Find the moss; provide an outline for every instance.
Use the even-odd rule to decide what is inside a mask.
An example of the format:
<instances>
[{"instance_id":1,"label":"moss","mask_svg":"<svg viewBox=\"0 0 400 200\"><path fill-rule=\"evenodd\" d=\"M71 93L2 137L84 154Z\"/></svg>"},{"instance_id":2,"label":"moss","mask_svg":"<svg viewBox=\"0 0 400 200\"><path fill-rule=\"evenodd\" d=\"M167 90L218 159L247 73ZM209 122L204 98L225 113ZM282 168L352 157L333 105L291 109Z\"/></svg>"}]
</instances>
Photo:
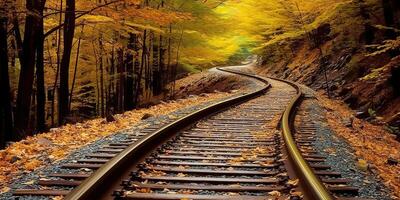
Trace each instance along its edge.
<instances>
[{"instance_id":1,"label":"moss","mask_svg":"<svg viewBox=\"0 0 400 200\"><path fill-rule=\"evenodd\" d=\"M380 77L382 73L386 68L387 67L379 67L381 68L372 69L372 72L361 78L359 79L366 81L376 79Z\"/></svg>"}]
</instances>

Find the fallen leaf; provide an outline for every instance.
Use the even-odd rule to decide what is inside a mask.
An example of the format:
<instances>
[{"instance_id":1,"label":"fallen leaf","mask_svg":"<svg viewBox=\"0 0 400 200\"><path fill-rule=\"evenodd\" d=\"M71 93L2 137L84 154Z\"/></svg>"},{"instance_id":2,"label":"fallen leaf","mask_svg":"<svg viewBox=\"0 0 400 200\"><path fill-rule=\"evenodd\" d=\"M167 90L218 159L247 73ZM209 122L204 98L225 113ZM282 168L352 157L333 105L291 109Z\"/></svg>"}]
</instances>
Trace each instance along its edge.
<instances>
[{"instance_id":1,"label":"fallen leaf","mask_svg":"<svg viewBox=\"0 0 400 200\"><path fill-rule=\"evenodd\" d=\"M144 193L151 193L152 192L150 188L139 188L141 189L136 189L137 192Z\"/></svg>"},{"instance_id":2,"label":"fallen leaf","mask_svg":"<svg viewBox=\"0 0 400 200\"><path fill-rule=\"evenodd\" d=\"M2 194L10 191L11 188L7 187L3 187L0 191L0 194Z\"/></svg>"},{"instance_id":3,"label":"fallen leaf","mask_svg":"<svg viewBox=\"0 0 400 200\"><path fill-rule=\"evenodd\" d=\"M291 180L288 180L287 184L293 187L296 187L298 185L299 181L299 179L295 179Z\"/></svg>"},{"instance_id":4,"label":"fallen leaf","mask_svg":"<svg viewBox=\"0 0 400 200\"><path fill-rule=\"evenodd\" d=\"M362 159L358 159L357 163L357 167L361 170L363 171L367 171L368 169L368 162L366 160Z\"/></svg>"},{"instance_id":5,"label":"fallen leaf","mask_svg":"<svg viewBox=\"0 0 400 200\"><path fill-rule=\"evenodd\" d=\"M30 181L22 183L25 185L32 185L36 182L33 180Z\"/></svg>"},{"instance_id":6,"label":"fallen leaf","mask_svg":"<svg viewBox=\"0 0 400 200\"><path fill-rule=\"evenodd\" d=\"M267 193L272 196L279 197L281 196L281 193L278 191L272 191Z\"/></svg>"},{"instance_id":7,"label":"fallen leaf","mask_svg":"<svg viewBox=\"0 0 400 200\"><path fill-rule=\"evenodd\" d=\"M230 192L228 192L228 195L231 196L235 196L240 195L238 193Z\"/></svg>"}]
</instances>

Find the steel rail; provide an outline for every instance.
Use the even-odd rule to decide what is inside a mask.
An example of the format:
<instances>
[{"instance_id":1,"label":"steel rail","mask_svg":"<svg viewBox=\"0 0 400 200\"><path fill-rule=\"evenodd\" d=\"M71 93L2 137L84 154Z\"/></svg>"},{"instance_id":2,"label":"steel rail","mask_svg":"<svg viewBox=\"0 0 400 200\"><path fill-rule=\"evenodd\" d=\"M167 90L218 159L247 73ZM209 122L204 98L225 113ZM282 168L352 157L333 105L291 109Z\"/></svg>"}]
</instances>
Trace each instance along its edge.
<instances>
[{"instance_id":1,"label":"steel rail","mask_svg":"<svg viewBox=\"0 0 400 200\"><path fill-rule=\"evenodd\" d=\"M265 93L269 89L270 85L267 80L261 77L256 77L252 75L239 72L231 72L237 74L241 74L245 76L252 77L264 83L266 85L255 91L247 93L221 101L187 115L169 124L137 141L106 163L89 177L83 181L80 185L71 191L64 199L67 200L90 200L99 198L99 194L104 189L104 185L109 184L116 174L120 173L127 164L132 164L132 160L136 160L135 158L142 156L147 146L159 140L177 130L187 126L198 120L203 118L211 114L257 97ZM221 70L224 71L231 71L229 70Z\"/></svg>"},{"instance_id":2,"label":"steel rail","mask_svg":"<svg viewBox=\"0 0 400 200\"><path fill-rule=\"evenodd\" d=\"M187 126L200 119L211 114L238 104L254 98L266 92L270 86L266 78L249 73L223 68L217 68L218 70L245 76L253 78L265 83L265 86L255 91L215 103L202 109L187 115L163 127L157 131L144 137L136 142L120 153L97 170L88 178L84 181L76 188L69 193L64 199L69 200L79 200L96 199L101 191L102 185L113 179L113 175L117 174L127 162L131 162L136 156L140 156L146 148L146 146L177 130ZM289 156L299 174L303 179L302 181L306 186L307 193L314 199L319 200L330 200L334 199L320 180L314 173L301 154L293 138L291 130L291 118L295 111L295 105L301 100L302 94L299 86L292 82L275 78L270 78L290 84L298 91L296 95L285 110L282 119L281 127L283 132L284 139Z\"/></svg>"},{"instance_id":3,"label":"steel rail","mask_svg":"<svg viewBox=\"0 0 400 200\"><path fill-rule=\"evenodd\" d=\"M303 157L299 149L298 148L293 136L291 126L292 122L292 118L295 112L295 106L300 102L303 95L299 85L293 82L277 78L270 77L272 79L287 83L296 89L297 93L295 97L291 100L289 104L286 108L282 117L281 122L281 127L283 134L284 139L289 156L290 157L299 176L303 178L302 182L306 185L306 190L311 197L316 200L332 200L334 199L331 194L323 184L321 180L316 176L311 168ZM248 76L250 77L254 77L258 79L262 79L267 80L262 77L248 73L239 72L232 70L218 68L219 70Z\"/></svg>"},{"instance_id":4,"label":"steel rail","mask_svg":"<svg viewBox=\"0 0 400 200\"><path fill-rule=\"evenodd\" d=\"M311 196L312 199L319 200L331 200L335 199L323 184L321 180L317 177L307 162L303 157L293 137L291 125L293 120L293 117L296 111L295 109L296 105L300 103L303 95L301 91L300 86L293 82L276 78L270 78L276 80L285 82L291 85L296 88L297 92L296 96L294 97L286 108L282 117L281 123L281 127L283 134L284 139L288 153L299 176L303 178L302 183L306 184L306 188L307 195Z\"/></svg>"}]
</instances>

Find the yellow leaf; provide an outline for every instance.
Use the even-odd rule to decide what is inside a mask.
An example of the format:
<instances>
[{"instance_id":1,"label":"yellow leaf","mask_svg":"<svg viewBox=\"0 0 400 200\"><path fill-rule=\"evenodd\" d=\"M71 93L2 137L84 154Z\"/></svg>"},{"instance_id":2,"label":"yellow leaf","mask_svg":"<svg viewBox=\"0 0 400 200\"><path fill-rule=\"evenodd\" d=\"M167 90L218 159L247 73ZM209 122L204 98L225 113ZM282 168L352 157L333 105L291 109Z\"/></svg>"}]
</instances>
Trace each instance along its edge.
<instances>
[{"instance_id":1,"label":"yellow leaf","mask_svg":"<svg viewBox=\"0 0 400 200\"><path fill-rule=\"evenodd\" d=\"M357 166L360 170L367 171L368 169L368 163L367 161L362 159L358 159Z\"/></svg>"},{"instance_id":2,"label":"yellow leaf","mask_svg":"<svg viewBox=\"0 0 400 200\"><path fill-rule=\"evenodd\" d=\"M272 191L268 193L269 195L279 197L281 196L281 193L278 191Z\"/></svg>"},{"instance_id":3,"label":"yellow leaf","mask_svg":"<svg viewBox=\"0 0 400 200\"><path fill-rule=\"evenodd\" d=\"M10 191L11 188L7 187L3 187L0 191L0 194L6 193L6 192Z\"/></svg>"},{"instance_id":4,"label":"yellow leaf","mask_svg":"<svg viewBox=\"0 0 400 200\"><path fill-rule=\"evenodd\" d=\"M302 192L293 190L293 192L291 189L290 194L292 196L302 197L303 196Z\"/></svg>"},{"instance_id":5,"label":"yellow leaf","mask_svg":"<svg viewBox=\"0 0 400 200\"><path fill-rule=\"evenodd\" d=\"M32 181L25 182L22 184L27 185L33 185L35 183L34 180L30 180Z\"/></svg>"},{"instance_id":6,"label":"yellow leaf","mask_svg":"<svg viewBox=\"0 0 400 200\"><path fill-rule=\"evenodd\" d=\"M289 185L293 187L296 187L298 185L299 181L299 179L292 179L294 180L290 180L286 183Z\"/></svg>"},{"instance_id":7,"label":"yellow leaf","mask_svg":"<svg viewBox=\"0 0 400 200\"><path fill-rule=\"evenodd\" d=\"M61 200L65 198L62 196L55 196L57 197L53 197L52 200Z\"/></svg>"}]
</instances>

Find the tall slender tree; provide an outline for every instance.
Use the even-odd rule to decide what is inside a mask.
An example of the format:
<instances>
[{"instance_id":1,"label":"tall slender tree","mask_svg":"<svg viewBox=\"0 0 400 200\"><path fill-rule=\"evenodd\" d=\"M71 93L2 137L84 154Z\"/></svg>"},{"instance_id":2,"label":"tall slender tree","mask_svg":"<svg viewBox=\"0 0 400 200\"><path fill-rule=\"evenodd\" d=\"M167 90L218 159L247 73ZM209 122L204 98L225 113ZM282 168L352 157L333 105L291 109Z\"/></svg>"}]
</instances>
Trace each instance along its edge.
<instances>
[{"instance_id":1,"label":"tall slender tree","mask_svg":"<svg viewBox=\"0 0 400 200\"><path fill-rule=\"evenodd\" d=\"M8 17L7 6L1 4L5 4L9 1L6 1L0 4L0 96L1 94L0 103L0 148L4 147L7 140L11 140L12 135L12 114L10 92L10 85L8 67L7 32Z\"/></svg>"},{"instance_id":2,"label":"tall slender tree","mask_svg":"<svg viewBox=\"0 0 400 200\"><path fill-rule=\"evenodd\" d=\"M134 108L134 55L133 57L135 43L136 37L136 35L132 34L130 34L128 46L128 49L126 55L126 63L125 61L126 67L126 84L125 103L125 110L130 110Z\"/></svg>"},{"instance_id":3,"label":"tall slender tree","mask_svg":"<svg viewBox=\"0 0 400 200\"><path fill-rule=\"evenodd\" d=\"M26 134L30 134L29 127L29 121L28 117L30 114L32 93L34 77L35 66L36 50L37 39L39 36L40 29L41 17L43 17L38 14L43 12L40 10L42 3L38 0L26 0L26 13L25 24L24 37L22 49L22 55L21 68L18 87L18 92L16 106L17 110L15 116L15 128L18 138L24 137Z\"/></svg>"},{"instance_id":4,"label":"tall slender tree","mask_svg":"<svg viewBox=\"0 0 400 200\"><path fill-rule=\"evenodd\" d=\"M147 36L147 32L146 28L143 32L142 52L142 59L140 68L136 82L135 87L135 98L134 105L138 105L138 101L140 96L141 86L141 82L143 74L143 71L145 67L146 57L147 51L146 42Z\"/></svg>"},{"instance_id":5,"label":"tall slender tree","mask_svg":"<svg viewBox=\"0 0 400 200\"><path fill-rule=\"evenodd\" d=\"M100 81L100 101L100 109L101 117L105 117L105 107L104 85L104 76L103 53L103 40L102 35L99 39L99 45L100 49L99 56L99 63Z\"/></svg>"},{"instance_id":6,"label":"tall slender tree","mask_svg":"<svg viewBox=\"0 0 400 200\"><path fill-rule=\"evenodd\" d=\"M38 35L36 47L37 52L36 65L36 84L37 94L36 92L37 98L37 108L36 113L37 131L41 132L45 131L46 127L45 120L45 104L46 96L45 92L44 69L44 30L43 17L39 17L38 31ZM43 1L40 1L40 6L39 10L40 12L40 16L43 16L43 12L45 4L45 0L41 0Z\"/></svg>"},{"instance_id":7,"label":"tall slender tree","mask_svg":"<svg viewBox=\"0 0 400 200\"><path fill-rule=\"evenodd\" d=\"M60 125L65 123L66 118L69 114L69 70L71 55L73 41L74 37L75 25L75 0L66 0L66 6L64 26L64 45L63 54L60 67L60 81L59 102L58 100L59 108L59 115L58 119Z\"/></svg>"}]
</instances>

